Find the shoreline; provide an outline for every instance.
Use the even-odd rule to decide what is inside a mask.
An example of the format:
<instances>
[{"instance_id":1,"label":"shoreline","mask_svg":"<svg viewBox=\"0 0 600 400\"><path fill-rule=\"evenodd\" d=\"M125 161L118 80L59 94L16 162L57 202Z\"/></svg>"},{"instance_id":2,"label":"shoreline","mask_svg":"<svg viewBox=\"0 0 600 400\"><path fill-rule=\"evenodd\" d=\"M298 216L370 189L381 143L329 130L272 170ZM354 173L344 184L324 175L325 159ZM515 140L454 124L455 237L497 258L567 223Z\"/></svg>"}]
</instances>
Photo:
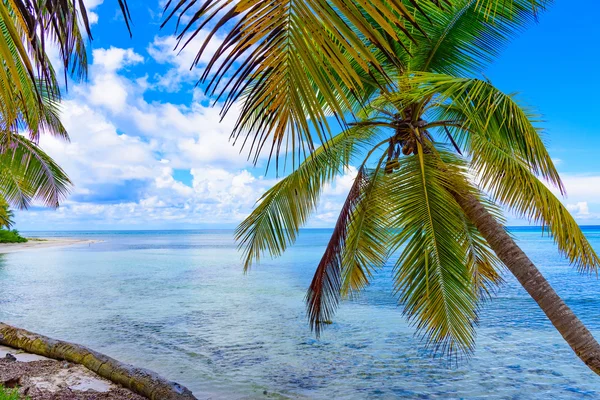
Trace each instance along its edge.
<instances>
[{"instance_id":1,"label":"shoreline","mask_svg":"<svg viewBox=\"0 0 600 400\"><path fill-rule=\"evenodd\" d=\"M0 243L0 254L12 253L24 251L57 247L62 247L87 244L89 245L102 242L103 241L98 240L67 238L27 238L29 242L21 243Z\"/></svg>"}]
</instances>

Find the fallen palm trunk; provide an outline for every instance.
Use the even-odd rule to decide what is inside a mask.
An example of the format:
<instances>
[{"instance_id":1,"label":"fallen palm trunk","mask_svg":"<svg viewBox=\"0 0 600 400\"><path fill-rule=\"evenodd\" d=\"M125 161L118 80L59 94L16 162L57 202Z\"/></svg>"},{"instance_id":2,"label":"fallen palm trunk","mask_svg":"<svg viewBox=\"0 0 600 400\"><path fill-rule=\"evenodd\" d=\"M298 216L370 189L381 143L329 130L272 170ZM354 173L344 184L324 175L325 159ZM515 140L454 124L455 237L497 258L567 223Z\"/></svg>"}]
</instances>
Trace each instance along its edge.
<instances>
[{"instance_id":1,"label":"fallen palm trunk","mask_svg":"<svg viewBox=\"0 0 600 400\"><path fill-rule=\"evenodd\" d=\"M164 379L154 372L122 363L112 358L80 345L53 339L18 328L0 322L0 344L19 349L35 354L59 360L63 360L82 365L102 377L129 389L136 393L153 400L189 400L196 399L186 387Z\"/></svg>"}]
</instances>

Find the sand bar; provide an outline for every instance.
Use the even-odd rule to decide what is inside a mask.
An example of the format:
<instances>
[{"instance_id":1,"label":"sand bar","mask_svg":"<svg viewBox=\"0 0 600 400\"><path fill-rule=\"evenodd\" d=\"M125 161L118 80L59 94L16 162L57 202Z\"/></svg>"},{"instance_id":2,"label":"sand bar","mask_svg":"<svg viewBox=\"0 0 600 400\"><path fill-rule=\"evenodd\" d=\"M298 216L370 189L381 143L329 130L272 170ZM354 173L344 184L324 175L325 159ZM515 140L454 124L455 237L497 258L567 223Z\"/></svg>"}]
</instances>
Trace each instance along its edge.
<instances>
[{"instance_id":1,"label":"sand bar","mask_svg":"<svg viewBox=\"0 0 600 400\"><path fill-rule=\"evenodd\" d=\"M60 247L76 245L91 245L100 242L99 240L92 240L68 238L58 238L40 239L34 238L25 243L0 243L0 254L5 253L12 253L22 251L56 247Z\"/></svg>"}]
</instances>

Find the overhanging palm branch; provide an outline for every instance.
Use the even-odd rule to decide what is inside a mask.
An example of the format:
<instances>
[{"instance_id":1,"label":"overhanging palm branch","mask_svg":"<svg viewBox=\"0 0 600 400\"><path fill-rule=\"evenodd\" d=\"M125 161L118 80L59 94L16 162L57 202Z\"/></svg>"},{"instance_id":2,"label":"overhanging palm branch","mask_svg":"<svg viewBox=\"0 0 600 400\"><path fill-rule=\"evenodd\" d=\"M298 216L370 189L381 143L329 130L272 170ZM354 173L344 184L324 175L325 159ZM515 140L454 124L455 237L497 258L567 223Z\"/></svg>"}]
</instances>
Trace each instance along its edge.
<instances>
[{"instance_id":1,"label":"overhanging palm branch","mask_svg":"<svg viewBox=\"0 0 600 400\"><path fill-rule=\"evenodd\" d=\"M267 252L274 256L279 256L291 244L295 242L299 230L304 224L316 206L324 185L330 182L350 165L350 161L377 137L377 128L359 125L350 128L331 139L327 146L322 146L307 158L296 170L276 184L263 195L254 211L236 229L235 237L240 247L244 249L245 270L249 269L253 262L258 261L263 253Z\"/></svg>"},{"instance_id":2,"label":"overhanging palm branch","mask_svg":"<svg viewBox=\"0 0 600 400\"><path fill-rule=\"evenodd\" d=\"M34 200L50 207L58 207L59 203L65 198L68 193L71 182L63 170L43 151L33 142L20 135L12 135L9 141L4 133L0 138L2 146L0 153L0 192L9 204L18 208L28 208Z\"/></svg>"},{"instance_id":3,"label":"overhanging palm branch","mask_svg":"<svg viewBox=\"0 0 600 400\"><path fill-rule=\"evenodd\" d=\"M464 145L469 149L469 141L471 136L478 135L511 149L526 161L535 173L541 175L560 190L565 191L559 176L537 128L533 124L537 122L537 116L518 103L513 96L504 94L488 82L470 78L458 78L448 75L423 72L416 72L405 78L405 87L410 88L404 92L391 95L389 99L397 103L400 108L404 104L421 103L420 107L429 107L437 121L432 121L429 127L446 127L456 134L455 138L458 143Z\"/></svg>"},{"instance_id":4,"label":"overhanging palm branch","mask_svg":"<svg viewBox=\"0 0 600 400\"><path fill-rule=\"evenodd\" d=\"M389 202L397 206L389 216L394 233L392 249L401 251L396 264L395 284L405 315L414 323L423 338L438 351L446 354L469 353L473 345L477 298L472 285L472 274L465 262L467 256L465 247L458 238L464 227L464 214L449 192L457 189L457 182L447 168L457 168L440 162L438 155L432 153L426 154L423 146L419 145L415 156L403 158L399 161L398 170L390 175L385 192L389 198ZM454 174L461 173L457 169Z\"/></svg>"},{"instance_id":5,"label":"overhanging palm branch","mask_svg":"<svg viewBox=\"0 0 600 400\"><path fill-rule=\"evenodd\" d=\"M323 143L331 132L327 118L329 111L343 119L345 109L351 109L364 84L354 67L370 74L371 70L382 72L374 47L394 62L398 60L387 38L399 42L399 34L411 35L405 24L414 24L413 9L420 8L417 1L410 1L413 7L408 7L400 0L378 0L367 2L348 0L319 1L279 0L270 2L251 0L230 1L222 0L188 0L176 2L168 1L164 9L169 11L165 23L177 12L193 9L193 16L184 26L179 35L181 46L185 46L205 28L208 34L194 61L196 67L210 40L219 38L220 43L207 65L201 80L207 82L207 92L224 100L223 116L238 100L242 100L241 112L232 136L236 138L252 135L250 150L256 156L267 142L272 154L276 154L305 144L310 151L314 149L314 134ZM227 30L223 37L219 37L221 30ZM350 66L350 59L355 60L355 66Z\"/></svg>"},{"instance_id":6,"label":"overhanging palm branch","mask_svg":"<svg viewBox=\"0 0 600 400\"><path fill-rule=\"evenodd\" d=\"M347 233L355 212L359 204L362 193L369 184L368 173L362 168L358 170L357 175L341 210L332 235L314 275L307 294L307 306L310 325L318 336L322 326L334 313L337 307L342 285L341 274L343 258L343 250L346 246Z\"/></svg>"},{"instance_id":7,"label":"overhanging palm branch","mask_svg":"<svg viewBox=\"0 0 600 400\"><path fill-rule=\"evenodd\" d=\"M596 272L600 263L598 256L567 209L545 184L537 178L528 163L517 155L494 143L477 136L472 139L473 168L477 171L481 186L489 191L495 200L515 211L532 222L546 226L561 252L582 271Z\"/></svg>"},{"instance_id":8,"label":"overhanging palm branch","mask_svg":"<svg viewBox=\"0 0 600 400\"><path fill-rule=\"evenodd\" d=\"M333 115L343 122L347 112L361 105L366 87L391 84L385 66L390 64L395 72L404 69L406 61L419 46L419 38L424 43L437 43L437 49L444 49L439 43L447 34L456 45L460 34L473 27L473 18L457 25L457 34L444 32L447 15L456 16L455 9L468 3L470 8L488 20L486 27L477 31L482 37L463 49L465 54L481 45L485 48L471 60L493 47L512 32L507 19L516 17L514 23L519 24L528 19L547 2L534 0L477 0L473 1L401 0L377 0L368 2L352 0L280 0L269 2L254 0L182 0L177 2L169 0L165 6L166 18L163 26L178 14L177 27L183 26L178 36L180 48L186 47L199 34L205 37L191 68L198 65L209 44L214 41L218 46L204 70L201 79L210 95L224 100L223 117L239 100L242 109L231 137L243 139L256 159L265 145L275 157L301 146L305 150L313 150L316 142L325 142L331 133L327 117ZM485 36L490 26L497 34ZM428 35L432 32L436 34L433 40ZM444 59L441 53L436 59ZM432 64L442 64L434 60Z\"/></svg>"},{"instance_id":9,"label":"overhanging palm branch","mask_svg":"<svg viewBox=\"0 0 600 400\"><path fill-rule=\"evenodd\" d=\"M341 285L339 293L333 294L341 298L356 295L368 285L374 273L383 267L388 259L389 253L388 247L392 234L389 228L388 213L394 207L380 192L381 181L386 177L381 168L376 168L370 172L368 183L364 188L347 227L346 239L342 251L342 258L340 267L341 273Z\"/></svg>"},{"instance_id":10,"label":"overhanging palm branch","mask_svg":"<svg viewBox=\"0 0 600 400\"><path fill-rule=\"evenodd\" d=\"M12 17L4 20L12 32L20 32L22 36L20 38L28 47L29 61L38 71L30 71L45 80L49 86L54 80L54 71L46 55L46 51L48 44L52 43L58 46L60 57L66 74L70 73L77 78L84 78L87 72L87 56L84 36L80 26L80 17L85 31L91 38L91 33L85 7L82 0L7 0L4 7ZM17 37L12 38L16 41Z\"/></svg>"},{"instance_id":11,"label":"overhanging palm branch","mask_svg":"<svg viewBox=\"0 0 600 400\"><path fill-rule=\"evenodd\" d=\"M363 166L369 157L367 153L367 157L360 168L339 216L330 240L316 270L307 293L307 313L311 328L319 337L323 323L331 320L338 306L340 299L363 288L368 284L373 272L385 264L388 254L387 240L389 233L386 212L389 205L378 190L384 175L382 170L383 156L373 170L368 170Z\"/></svg>"},{"instance_id":12,"label":"overhanging palm branch","mask_svg":"<svg viewBox=\"0 0 600 400\"><path fill-rule=\"evenodd\" d=\"M464 244L467 256L466 263L471 272L473 289L479 299L489 298L504 281L502 277L501 272L506 269L503 264L490 248L488 244L474 225L467 219L465 219L464 240ZM488 209L494 209L494 204L488 204ZM501 212L496 208L495 215L500 216ZM503 217L498 219L502 221Z\"/></svg>"},{"instance_id":13,"label":"overhanging palm branch","mask_svg":"<svg viewBox=\"0 0 600 400\"><path fill-rule=\"evenodd\" d=\"M418 99L422 102L431 101L423 106L435 109L430 113L441 120L426 124L428 128L441 127L447 128L471 157L471 167L483 188L491 193L494 199L534 222L547 225L559 248L578 267L585 270L596 269L600 263L599 259L573 218L559 200L535 175L540 176L564 193L563 185L537 129L533 124L537 118L517 103L513 97L500 92L488 82L475 79L457 78L442 74L416 73L408 78L410 90L389 97L393 101L402 104L412 103Z\"/></svg>"},{"instance_id":14,"label":"overhanging palm branch","mask_svg":"<svg viewBox=\"0 0 600 400\"><path fill-rule=\"evenodd\" d=\"M417 23L424 27L426 36L416 30L413 35L417 44L410 47L411 56L404 61L410 71L428 71L459 76L466 76L480 73L495 59L508 43L536 19L537 12L544 9L552 1L542 0L514 0L510 1L478 0L453 0L441 11L427 2L422 5L425 12L415 16Z\"/></svg>"},{"instance_id":15,"label":"overhanging palm branch","mask_svg":"<svg viewBox=\"0 0 600 400\"><path fill-rule=\"evenodd\" d=\"M70 182L62 169L36 145L42 132L68 140L68 135L59 118L60 91L45 50L45 39L60 42L61 50L69 53L63 55L70 60L68 65L85 65L85 51L82 38L77 26L77 14L69 15L64 13L76 10L71 0L59 2L63 11L53 8L53 2L25 2L8 0L0 4L0 57L4 62L4 67L0 69L0 194L12 207L27 208L33 200L55 208L68 192ZM24 12L35 15L37 23L27 16ZM63 27L70 32L62 32Z\"/></svg>"},{"instance_id":16,"label":"overhanging palm branch","mask_svg":"<svg viewBox=\"0 0 600 400\"><path fill-rule=\"evenodd\" d=\"M60 93L58 85L54 77L54 71L45 53L40 54L32 53L32 49L28 48L27 32L23 29L18 13L9 7L14 5L11 1L0 5L0 56L4 61L5 67L0 69L0 124L3 131L7 134L25 130L32 140L37 141L42 131L64 138L68 137L58 117L58 103L60 99Z\"/></svg>"}]
</instances>

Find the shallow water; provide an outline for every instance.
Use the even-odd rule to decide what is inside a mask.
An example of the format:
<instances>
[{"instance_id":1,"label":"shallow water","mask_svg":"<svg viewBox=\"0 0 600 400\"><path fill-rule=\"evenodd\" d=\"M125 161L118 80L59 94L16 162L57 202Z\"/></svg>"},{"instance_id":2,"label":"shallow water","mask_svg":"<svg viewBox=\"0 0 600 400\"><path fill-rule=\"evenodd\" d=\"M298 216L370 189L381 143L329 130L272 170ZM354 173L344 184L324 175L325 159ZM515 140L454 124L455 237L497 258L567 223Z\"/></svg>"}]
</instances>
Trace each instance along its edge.
<instances>
[{"instance_id":1,"label":"shallow water","mask_svg":"<svg viewBox=\"0 0 600 400\"><path fill-rule=\"evenodd\" d=\"M34 235L78 237L105 240L101 243L0 255L0 320L54 337L80 343L124 361L149 368L189 387L200 398L255 398L259 397L324 398L457 398L572 399L600 397L600 380L581 363L530 298L511 276L498 294L482 308L475 353L470 359L450 365L440 360L432 360L413 335L413 329L406 324L391 293L390 267L379 273L367 291L357 299L343 303L334 321L316 341L306 323L303 298L330 232L323 230L306 230L299 241L282 259L264 262L246 275L242 274L240 258L229 231L101 232L43 232ZM578 274L558 254L552 242L533 229L517 229L512 233L560 294L596 336L600 338L600 280ZM600 228L586 228L586 233L595 248L600 251Z\"/></svg>"}]
</instances>

